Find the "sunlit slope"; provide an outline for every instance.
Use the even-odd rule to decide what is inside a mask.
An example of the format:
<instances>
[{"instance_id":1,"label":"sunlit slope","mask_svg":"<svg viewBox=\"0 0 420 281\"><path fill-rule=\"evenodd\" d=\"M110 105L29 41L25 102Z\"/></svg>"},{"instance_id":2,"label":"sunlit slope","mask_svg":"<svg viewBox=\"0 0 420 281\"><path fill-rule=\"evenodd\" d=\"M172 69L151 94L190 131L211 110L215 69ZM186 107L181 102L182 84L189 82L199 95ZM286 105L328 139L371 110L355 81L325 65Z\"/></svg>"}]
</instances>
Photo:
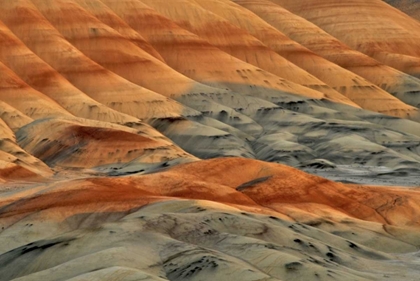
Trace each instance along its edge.
<instances>
[{"instance_id":1,"label":"sunlit slope","mask_svg":"<svg viewBox=\"0 0 420 281\"><path fill-rule=\"evenodd\" d=\"M33 119L24 114L15 108L6 103L2 101L0 101L0 113L1 111L0 117L5 123L12 131L16 131L17 130L23 126L33 121Z\"/></svg>"},{"instance_id":2,"label":"sunlit slope","mask_svg":"<svg viewBox=\"0 0 420 281\"><path fill-rule=\"evenodd\" d=\"M58 166L62 167L83 168L95 167L112 163L143 162L149 163L162 162L172 159L183 158L194 158L175 146L169 141L163 137L155 136L151 135L147 130L140 131L122 126L99 122L84 120L82 122L74 120L48 119L29 124L21 129L16 133L18 138L19 145L32 154L42 160L51 167Z\"/></svg>"},{"instance_id":3,"label":"sunlit slope","mask_svg":"<svg viewBox=\"0 0 420 281\"><path fill-rule=\"evenodd\" d=\"M406 103L419 107L418 93L420 89L420 81L414 77L382 64L376 60L355 50L353 50L345 44L324 31L320 28L307 20L290 12L278 5L266 0L255 2L244 0L236 0L237 3L257 14L273 26L284 33L292 39L297 41L317 54L340 66L349 70L361 76ZM372 93L369 97L375 97ZM297 54L296 58L300 58Z\"/></svg>"},{"instance_id":4,"label":"sunlit slope","mask_svg":"<svg viewBox=\"0 0 420 281\"><path fill-rule=\"evenodd\" d=\"M2 101L14 107L26 115L35 119L36 118L59 116L72 116L72 115L50 98L30 87L23 81L15 73L0 62L0 74L1 72L0 81L0 97Z\"/></svg>"},{"instance_id":5,"label":"sunlit slope","mask_svg":"<svg viewBox=\"0 0 420 281\"><path fill-rule=\"evenodd\" d=\"M420 83L419 76L420 24L415 18L413 5L408 1L390 1L394 8L383 1L293 0L0 0L0 281L39 281L229 280L236 281L319 280L370 281L389 280L410 281L418 279L419 271L420 157Z\"/></svg>"},{"instance_id":6,"label":"sunlit slope","mask_svg":"<svg viewBox=\"0 0 420 281\"><path fill-rule=\"evenodd\" d=\"M228 1L175 0L170 6L166 1L98 0L57 1L24 0L15 2L2 1L1 25L0 68L2 75L0 94L3 119L13 132L19 132L20 143L32 152L50 148L50 142L59 145L50 152L65 154L78 149L74 144L87 141L82 137L70 141L71 126L89 128L89 135L94 135L96 125L106 132L116 124L123 125L132 134L157 139L168 137L175 147L168 149L168 161L178 158L192 159L187 153L200 158L211 158L223 156L238 156L282 163L302 168L327 164L333 168L354 164L385 169L388 175L414 173L420 169L419 143L420 127L418 109L418 80L381 63L343 43L303 17L293 14L278 2L240 0ZM147 149L132 147L139 153L129 156L110 152L109 156L91 156L88 147L73 160L61 158L57 161L44 157L48 163L61 163L63 167L115 168L117 175L142 169L143 162L164 163L164 149ZM371 39L371 31L357 36ZM30 135L27 128L37 128ZM91 148L102 146L101 140ZM129 142L126 147L137 145ZM43 144L42 139L51 139ZM117 132L124 132L120 126Z\"/></svg>"},{"instance_id":7,"label":"sunlit slope","mask_svg":"<svg viewBox=\"0 0 420 281\"><path fill-rule=\"evenodd\" d=\"M244 29L281 55L326 83L364 108L398 116L405 116L416 110L399 101L398 98L411 105L418 106L417 92L420 88L420 81L406 74L382 65L373 59L369 57L351 49L306 20L295 15L269 1L233 1L238 4L228 1L208 1L194 0L203 7L225 18L235 25ZM381 91L379 87L388 92ZM391 95L396 96L398 99L392 97Z\"/></svg>"},{"instance_id":8,"label":"sunlit slope","mask_svg":"<svg viewBox=\"0 0 420 281\"><path fill-rule=\"evenodd\" d=\"M35 90L51 98L69 112L74 115L90 119L95 119L110 122L122 123L135 122L139 120L135 117L126 115L115 111L92 99L75 87L50 66L36 55L8 29L2 24L1 31L5 44L1 44L1 55L0 60L12 70L20 78L24 80L20 83L26 82L27 86L32 87L31 91Z\"/></svg>"},{"instance_id":9,"label":"sunlit slope","mask_svg":"<svg viewBox=\"0 0 420 281\"><path fill-rule=\"evenodd\" d=\"M0 180L39 180L51 176L52 172L44 163L22 149L16 142L16 138L13 132L1 118L0 121Z\"/></svg>"},{"instance_id":10,"label":"sunlit slope","mask_svg":"<svg viewBox=\"0 0 420 281\"><path fill-rule=\"evenodd\" d=\"M177 103L151 91L129 82L121 77L95 63L78 50L67 41L63 37L41 14L31 1L12 2L4 1L1 6L5 12L0 16L4 23L38 56L53 67L76 87L97 101L115 110L140 118L180 116L182 114L188 114L188 109ZM21 14L25 14L26 21L22 22L17 20ZM35 28L29 28L29 25L35 25ZM190 110L191 114L195 112Z\"/></svg>"},{"instance_id":11,"label":"sunlit slope","mask_svg":"<svg viewBox=\"0 0 420 281\"><path fill-rule=\"evenodd\" d=\"M420 39L420 22L379 0L369 1L354 0L345 2L332 0L310 1L272 0L270 1L282 6L290 11L299 15L305 18L340 40L349 46L366 54L384 63L418 78L420 77L420 50L417 45Z\"/></svg>"},{"instance_id":12,"label":"sunlit slope","mask_svg":"<svg viewBox=\"0 0 420 281\"><path fill-rule=\"evenodd\" d=\"M121 29L121 24L112 20L119 17L103 4L98 1L94 7L92 1L80 1L80 6L76 3L68 3L68 1L37 1L37 6L40 11L71 44L90 58L108 69L138 85L143 86L166 96L176 97L177 95L189 93L201 87L201 91L217 90L200 84L186 77L172 69L159 59L150 54L141 48L142 47L151 53L148 43L146 46L138 46L135 40L128 36L124 36L117 31ZM71 14L77 14L79 20L77 21L70 17L65 17L66 13ZM111 27L92 16L92 14L109 23ZM107 16L103 18L105 12Z\"/></svg>"},{"instance_id":13,"label":"sunlit slope","mask_svg":"<svg viewBox=\"0 0 420 281\"><path fill-rule=\"evenodd\" d=\"M179 25L188 30L198 35L220 49L243 61L263 69L280 77L325 93L332 99L342 99L343 103L351 103L343 97L337 92L333 90L322 82L285 59L243 30L236 27L222 18L201 7L192 1L187 1L183 0L174 2L170 9L167 8L167 4L163 1L141 1L160 13L175 21Z\"/></svg>"},{"instance_id":14,"label":"sunlit slope","mask_svg":"<svg viewBox=\"0 0 420 281\"><path fill-rule=\"evenodd\" d=\"M103 1L131 26L143 36L162 56L168 65L187 76L193 79L208 85L233 90L244 94L257 96L265 99L274 100L278 97L277 91L292 93L314 98L323 98L326 94L295 84L291 84L286 80L235 58L215 47L211 43L180 27L172 21L139 1Z\"/></svg>"}]
</instances>

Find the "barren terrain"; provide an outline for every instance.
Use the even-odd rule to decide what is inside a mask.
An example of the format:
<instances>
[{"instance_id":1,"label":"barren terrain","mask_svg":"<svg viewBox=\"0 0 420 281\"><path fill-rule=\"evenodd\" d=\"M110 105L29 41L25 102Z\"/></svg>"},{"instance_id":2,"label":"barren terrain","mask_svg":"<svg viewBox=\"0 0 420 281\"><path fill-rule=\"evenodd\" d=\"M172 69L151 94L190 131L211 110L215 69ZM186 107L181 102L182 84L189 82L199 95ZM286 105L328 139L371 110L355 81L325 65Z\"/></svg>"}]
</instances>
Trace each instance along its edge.
<instances>
[{"instance_id":1,"label":"barren terrain","mask_svg":"<svg viewBox=\"0 0 420 281\"><path fill-rule=\"evenodd\" d=\"M417 1L261 0L0 0L0 280L49 280L53 281L112 280L306 280L417 280L420 275L420 11Z\"/></svg>"}]
</instances>

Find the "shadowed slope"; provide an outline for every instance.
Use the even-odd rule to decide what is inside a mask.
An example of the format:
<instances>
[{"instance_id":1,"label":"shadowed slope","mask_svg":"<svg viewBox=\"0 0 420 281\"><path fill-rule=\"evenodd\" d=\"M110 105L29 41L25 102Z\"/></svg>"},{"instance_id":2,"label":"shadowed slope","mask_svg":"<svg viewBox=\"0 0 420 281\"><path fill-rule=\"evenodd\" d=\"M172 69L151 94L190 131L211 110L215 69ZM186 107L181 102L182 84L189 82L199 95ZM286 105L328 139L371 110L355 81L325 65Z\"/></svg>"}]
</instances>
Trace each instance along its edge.
<instances>
[{"instance_id":1,"label":"shadowed slope","mask_svg":"<svg viewBox=\"0 0 420 281\"><path fill-rule=\"evenodd\" d=\"M416 19L420 22L420 2L419 2L415 0L382 0L385 2L397 8L403 12Z\"/></svg>"},{"instance_id":2,"label":"shadowed slope","mask_svg":"<svg viewBox=\"0 0 420 281\"><path fill-rule=\"evenodd\" d=\"M407 261L405 265L396 262L396 252L412 251L420 244L417 219L413 214L418 212L419 192L415 190L387 189L372 187L347 186L309 175L288 167L251 160L228 158L185 164L161 173L120 178L97 178L54 183L0 196L0 223L3 227L0 237L7 238L19 231L26 233L10 243L1 245L0 265L1 281L21 277L16 280L111 280L117 276L122 280L129 280L133 277L148 280L209 280L229 275L232 280L293 280L298 277L307 280L330 280L332 275L342 280L379 280L385 275L402 280L409 280L419 272L415 267L415 260ZM206 200L182 199L187 197ZM34 259L38 266L31 266Z\"/></svg>"}]
</instances>

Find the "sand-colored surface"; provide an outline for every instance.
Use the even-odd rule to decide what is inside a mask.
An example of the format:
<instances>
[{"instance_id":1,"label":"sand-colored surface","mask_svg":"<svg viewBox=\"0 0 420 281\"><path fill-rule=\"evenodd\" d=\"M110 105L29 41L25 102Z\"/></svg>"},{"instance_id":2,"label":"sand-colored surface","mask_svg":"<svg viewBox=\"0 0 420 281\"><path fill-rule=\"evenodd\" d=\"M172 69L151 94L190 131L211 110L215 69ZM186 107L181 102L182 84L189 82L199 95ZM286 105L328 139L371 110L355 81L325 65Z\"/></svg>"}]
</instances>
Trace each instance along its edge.
<instances>
[{"instance_id":1,"label":"sand-colored surface","mask_svg":"<svg viewBox=\"0 0 420 281\"><path fill-rule=\"evenodd\" d=\"M63 37L43 16L35 7L31 1L26 1L14 2L4 1L1 5L5 13L1 13L1 20L38 56L53 67L74 85L94 99L107 106L118 111L140 118L155 117L176 117L182 114L194 114L193 110L189 111L181 105L158 94L129 82L112 72L95 63L63 38ZM20 13L24 13L28 11L26 18L27 22L21 22L18 20ZM29 26L25 27L25 23L29 25L37 24L37 32L34 32ZM54 42L54 44L47 43L50 41Z\"/></svg>"},{"instance_id":2,"label":"sand-colored surface","mask_svg":"<svg viewBox=\"0 0 420 281\"><path fill-rule=\"evenodd\" d=\"M416 5L413 1L263 0L0 0L0 281L183 280L283 280L359 280L418 280L420 259L420 79L419 75L420 23L416 17Z\"/></svg>"},{"instance_id":3,"label":"sand-colored surface","mask_svg":"<svg viewBox=\"0 0 420 281\"><path fill-rule=\"evenodd\" d=\"M326 97L323 93L306 88L288 81L233 57L216 48L205 40L190 32L180 27L169 19L148 6L139 1L114 1L102 1L112 9L134 29L140 33L162 56L169 65L179 72L193 79L208 85L221 88L226 88L246 94L257 95L261 95L261 91L257 90L262 87L279 91L294 92L308 97L319 98ZM255 88L247 86L250 84L255 86ZM276 98L269 95L268 98ZM134 12L136 16L132 15Z\"/></svg>"},{"instance_id":4,"label":"sand-colored surface","mask_svg":"<svg viewBox=\"0 0 420 281\"><path fill-rule=\"evenodd\" d=\"M379 111L375 107L386 103L374 103L375 97L381 100L389 96L380 91L375 87L370 87L361 77L400 99L406 103L418 107L418 101L412 93L420 91L420 80L383 64L369 56L352 49L311 22L270 1L258 1L236 0L234 1L250 11L240 11L243 13L252 11L278 30L274 30L269 26L264 27L265 33L255 29L256 27L238 23L252 32L287 58L303 67L327 83L335 86L334 88L364 107L370 106L371 110ZM279 49L278 39L283 37L290 38L301 44L316 54L335 64L330 63L328 68L332 73L327 73L318 67L319 65L329 63L303 50L296 49L293 51L285 47ZM391 104L397 102L391 98L386 104ZM350 71L348 72L339 69L337 65ZM350 92L348 87L354 87ZM280 30L284 35L278 34ZM333 75L332 71L338 74ZM356 73L359 77L354 77Z\"/></svg>"},{"instance_id":5,"label":"sand-colored surface","mask_svg":"<svg viewBox=\"0 0 420 281\"><path fill-rule=\"evenodd\" d=\"M408 280L418 274L418 256L409 260L406 252L415 251L420 243L418 219L420 192L410 189L344 185L306 174L286 166L236 158L226 158L184 164L160 173L119 178L88 178L64 182L58 182L0 195L1 239L8 239L9 243L1 245L0 266L1 280L105 280L186 280L200 280L223 279L227 276L233 280L328 280L334 277L343 280L382 280L386 278ZM18 231L23 234L11 239Z\"/></svg>"},{"instance_id":6,"label":"sand-colored surface","mask_svg":"<svg viewBox=\"0 0 420 281\"><path fill-rule=\"evenodd\" d=\"M383 63L391 66L415 77L419 78L420 68L420 51L417 46L420 34L420 22L379 0L371 1L367 2L359 0L347 1L344 5L342 1L328 0L299 1L283 0L271 0L273 2L282 6L290 11L303 17L320 27L349 46L366 54L378 60ZM355 6L361 7L358 9L354 9Z\"/></svg>"},{"instance_id":7,"label":"sand-colored surface","mask_svg":"<svg viewBox=\"0 0 420 281\"><path fill-rule=\"evenodd\" d=\"M89 168L113 163L142 162L160 162L183 157L194 159L195 158L186 153L164 137L158 138L146 134L140 131L126 127L117 125L111 126L106 123L67 120L55 119L48 119L29 124L17 132L18 142L20 146L52 167L57 166L64 166L76 168Z\"/></svg>"},{"instance_id":8,"label":"sand-colored surface","mask_svg":"<svg viewBox=\"0 0 420 281\"><path fill-rule=\"evenodd\" d=\"M311 88L326 94L326 96L334 100L342 100L342 102L356 106L353 103L310 74L279 55L252 36L245 31L236 27L227 21L200 6L193 1L177 0L173 4L169 10L164 1L141 1L160 13L175 21L179 25L206 40L213 45L239 59L281 77L291 81ZM253 19L248 17L248 24Z\"/></svg>"},{"instance_id":9,"label":"sand-colored surface","mask_svg":"<svg viewBox=\"0 0 420 281\"><path fill-rule=\"evenodd\" d=\"M382 66L372 58L352 50L311 23L293 14L269 1L233 1L237 4L227 1L209 1L193 0L203 7L223 17L233 24L245 30L260 40L274 51L324 82L343 95L362 107L371 110L402 117L413 109L390 95L394 95L412 105L418 106L418 100L412 98L413 94L407 93L420 89L419 81L414 78L392 69ZM400 110L389 110L391 105ZM349 69L349 64L357 66ZM368 71L359 71L360 67ZM324 91L321 86L318 90ZM325 57L328 61L319 56Z\"/></svg>"},{"instance_id":10,"label":"sand-colored surface","mask_svg":"<svg viewBox=\"0 0 420 281\"><path fill-rule=\"evenodd\" d=\"M50 177L53 173L47 165L24 150L17 144L16 138L13 132L4 121L0 118L0 179L9 180L40 180L45 177Z\"/></svg>"}]
</instances>

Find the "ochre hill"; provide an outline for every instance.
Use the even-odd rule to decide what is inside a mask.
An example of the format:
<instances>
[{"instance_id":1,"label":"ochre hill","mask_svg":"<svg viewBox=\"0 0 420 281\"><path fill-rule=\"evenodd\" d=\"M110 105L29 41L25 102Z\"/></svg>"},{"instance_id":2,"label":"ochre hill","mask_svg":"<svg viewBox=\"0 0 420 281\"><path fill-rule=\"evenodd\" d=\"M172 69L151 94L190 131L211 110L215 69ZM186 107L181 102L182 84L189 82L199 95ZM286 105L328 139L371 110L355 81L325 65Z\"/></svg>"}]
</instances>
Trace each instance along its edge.
<instances>
[{"instance_id":1,"label":"ochre hill","mask_svg":"<svg viewBox=\"0 0 420 281\"><path fill-rule=\"evenodd\" d=\"M407 73L415 77L420 78L420 50L417 46L420 39L420 22L412 18L398 10L379 0L371 1L354 0L345 2L333 0L317 0L303 1L281 0L269 0L272 2L282 6L290 11L299 15L310 21L349 46L370 56L385 64ZM358 10L353 8L358 6Z\"/></svg>"},{"instance_id":2,"label":"ochre hill","mask_svg":"<svg viewBox=\"0 0 420 281\"><path fill-rule=\"evenodd\" d=\"M351 49L318 27L302 18L269 1L259 1L235 0L238 5L229 1L208 1L194 0L200 5L227 19L232 23L246 30L281 55L326 83L364 108L390 114L396 114L401 110L402 116L413 109L391 96L391 94L407 103L418 107L418 100L413 93L420 90L420 80L388 67L382 65L377 61L363 54ZM401 108L399 110L389 110L393 106ZM388 92L381 91L379 87ZM253 19L252 24L249 19Z\"/></svg>"},{"instance_id":3,"label":"ochre hill","mask_svg":"<svg viewBox=\"0 0 420 281\"><path fill-rule=\"evenodd\" d=\"M221 88L226 88L246 94L253 95L261 95L260 88L266 88L286 92L291 92L310 97L317 98L322 98L326 96L323 93L306 88L296 84L290 83L286 80L244 62L229 55L214 47L207 41L202 39L196 35L180 27L168 18L163 16L156 11L139 1L112 1L102 1L110 6L121 18L125 19L128 24L142 35L162 56L169 66L189 77L193 79L208 85ZM262 98L275 99L276 97L275 93ZM132 16L134 12L136 16Z\"/></svg>"},{"instance_id":4,"label":"ochre hill","mask_svg":"<svg viewBox=\"0 0 420 281\"><path fill-rule=\"evenodd\" d=\"M162 163L175 158L179 151L181 159L193 159L189 153L201 158L224 156L239 156L282 163L306 169L320 165L334 166L355 164L385 167L390 175L420 171L420 147L419 80L396 69L340 36L340 30L328 30L310 17L321 2L312 3L310 11L301 1L195 0L175 0L170 6L166 1L132 0L59 0L1 1L0 26L1 118L24 144L51 149L54 154L78 151L61 128L75 123L94 132L97 125L104 130L115 128L154 140L174 143L166 160L161 150L142 150L128 157L125 153L96 158L88 150L69 160L64 158L50 163L62 162L68 168L101 166L105 163L119 175L143 169L144 162ZM416 26L416 21L380 1L360 6L363 15L376 7L387 15L396 15L386 22L382 13L371 11L378 20L406 29ZM377 41L378 25L371 24L367 31L353 34L355 42ZM350 9L348 4L335 6L333 1L324 1L325 13L338 13L342 28L348 25L341 9ZM409 40L418 33L413 28L401 38L411 43L401 50L414 56L417 42ZM52 149L50 142L43 143L43 134L51 137L51 142L60 145ZM28 137L29 128L36 128Z\"/></svg>"},{"instance_id":5,"label":"ochre hill","mask_svg":"<svg viewBox=\"0 0 420 281\"><path fill-rule=\"evenodd\" d=\"M79 89L94 99L107 106L118 111L140 118L155 117L169 117L180 116L182 111L183 114L189 114L188 109L184 109L181 105L158 94L138 86L124 79L112 72L95 63L78 50L67 41L63 37L43 16L34 5L29 1L25 1L13 2L5 1L0 4L4 12L0 16L4 23L37 55L52 66L69 81ZM25 28L25 24L30 25L35 25L37 32L28 27ZM17 19L24 14L27 21L22 22Z\"/></svg>"},{"instance_id":6,"label":"ochre hill","mask_svg":"<svg viewBox=\"0 0 420 281\"><path fill-rule=\"evenodd\" d=\"M20 82L22 85L26 82L27 91L37 92L36 90L51 98L70 113L84 118L102 120L102 121L123 123L136 122L136 118L114 111L100 103L92 99L75 87L55 70L37 56L26 46L9 30L5 26L0 23L1 33L6 44L1 45L1 52L0 63L3 63L11 69L20 78L24 80ZM4 66L4 72L7 71ZM33 87L30 90L28 86Z\"/></svg>"},{"instance_id":7,"label":"ochre hill","mask_svg":"<svg viewBox=\"0 0 420 281\"><path fill-rule=\"evenodd\" d=\"M0 96L2 101L14 107L26 115L35 119L44 117L63 116L73 116L54 101L42 93L37 91L30 87L15 74L15 73L0 62L0 71L1 75L0 82L1 83L0 90Z\"/></svg>"},{"instance_id":8,"label":"ochre hill","mask_svg":"<svg viewBox=\"0 0 420 281\"><path fill-rule=\"evenodd\" d=\"M178 0L172 3L171 9L168 9L164 1L141 1L160 13L175 21L180 26L198 35L220 49L241 60L265 70L278 76L297 83L325 93L332 99L342 99L342 103L348 103L354 105L322 82L285 59L243 30L236 27L220 17L204 9L192 1Z\"/></svg>"},{"instance_id":9,"label":"ochre hill","mask_svg":"<svg viewBox=\"0 0 420 281\"><path fill-rule=\"evenodd\" d=\"M22 149L16 142L16 138L13 132L1 118L0 121L0 180L40 180L51 176L52 172L47 165Z\"/></svg>"},{"instance_id":10,"label":"ochre hill","mask_svg":"<svg viewBox=\"0 0 420 281\"><path fill-rule=\"evenodd\" d=\"M341 280L376 280L385 274L397 278L405 273L404 281L418 274L414 262L407 262L407 268L393 264L394 252L413 251L420 243L418 219L420 194L419 190L347 185L336 183L281 165L236 158L226 158L184 164L163 172L148 175L117 178L89 178L55 182L0 196L0 223L3 229L0 238L5 239L19 232L25 235L19 235L9 243L1 245L0 271L4 280L19 278L25 280L43 279L48 280L74 279L75 275L90 279L112 280L117 275L124 281L134 276L157 280L181 280L189 276L208 280L228 275L235 280L252 280L257 277L264 277L268 280L289 280L298 274L308 280L329 280L329 274L339 276ZM33 267L30 257L36 257L38 267ZM145 250L148 258L142 257ZM159 257L164 260L156 264Z\"/></svg>"},{"instance_id":11,"label":"ochre hill","mask_svg":"<svg viewBox=\"0 0 420 281\"><path fill-rule=\"evenodd\" d=\"M20 146L33 155L42 160L50 166L90 167L94 167L114 163L123 163L135 161L144 162L160 162L164 160L174 159L184 157L189 157L194 158L175 146L163 137L159 139L145 134L139 134L137 130L121 126L98 122L90 121L79 122L71 120L47 119L26 126L18 132L19 142Z\"/></svg>"},{"instance_id":12,"label":"ochre hill","mask_svg":"<svg viewBox=\"0 0 420 281\"><path fill-rule=\"evenodd\" d=\"M331 164L346 165L352 163L383 166L398 174L419 170L419 113L418 111L420 81L387 65L373 54L366 53L332 32L327 33L321 25L311 21L302 3L286 1L208 0L175 0L169 7L166 1L132 0L72 0L1 1L0 26L1 37L0 54L2 119L23 140L28 128L37 127L48 130L39 124L56 124L48 131L55 143L62 143L61 128L75 121L79 126L108 128L111 123L130 127L131 132L155 139L163 134L188 153L203 158L223 156L239 156L286 163L298 167L307 167L327 161ZM368 5L359 5L365 14L373 7L383 7L384 12L404 21L398 28L414 27L417 22L378 0ZM105 162L121 172L136 170L131 158L142 159L141 153L135 157L109 158ZM369 31L356 34L354 40L375 40L376 25L370 25ZM84 154L76 161L70 161L72 167L86 167L90 153ZM347 4L336 10L333 1L326 1L327 13L349 9ZM32 135L24 141L35 146L44 146ZM154 150L155 162L164 161L160 151ZM343 151L362 151L365 156L361 158ZM414 56L416 43L412 42L405 52L411 51ZM375 10L372 14L380 20L384 16ZM382 140L378 134L389 136L392 140ZM336 147L338 151L329 151L328 146ZM413 30L405 38L418 34Z\"/></svg>"},{"instance_id":13,"label":"ochre hill","mask_svg":"<svg viewBox=\"0 0 420 281\"><path fill-rule=\"evenodd\" d=\"M37 281L230 280L235 281L276 280L413 281L419 277L420 219L420 27L414 1L261 0L0 0L0 281Z\"/></svg>"}]
</instances>

